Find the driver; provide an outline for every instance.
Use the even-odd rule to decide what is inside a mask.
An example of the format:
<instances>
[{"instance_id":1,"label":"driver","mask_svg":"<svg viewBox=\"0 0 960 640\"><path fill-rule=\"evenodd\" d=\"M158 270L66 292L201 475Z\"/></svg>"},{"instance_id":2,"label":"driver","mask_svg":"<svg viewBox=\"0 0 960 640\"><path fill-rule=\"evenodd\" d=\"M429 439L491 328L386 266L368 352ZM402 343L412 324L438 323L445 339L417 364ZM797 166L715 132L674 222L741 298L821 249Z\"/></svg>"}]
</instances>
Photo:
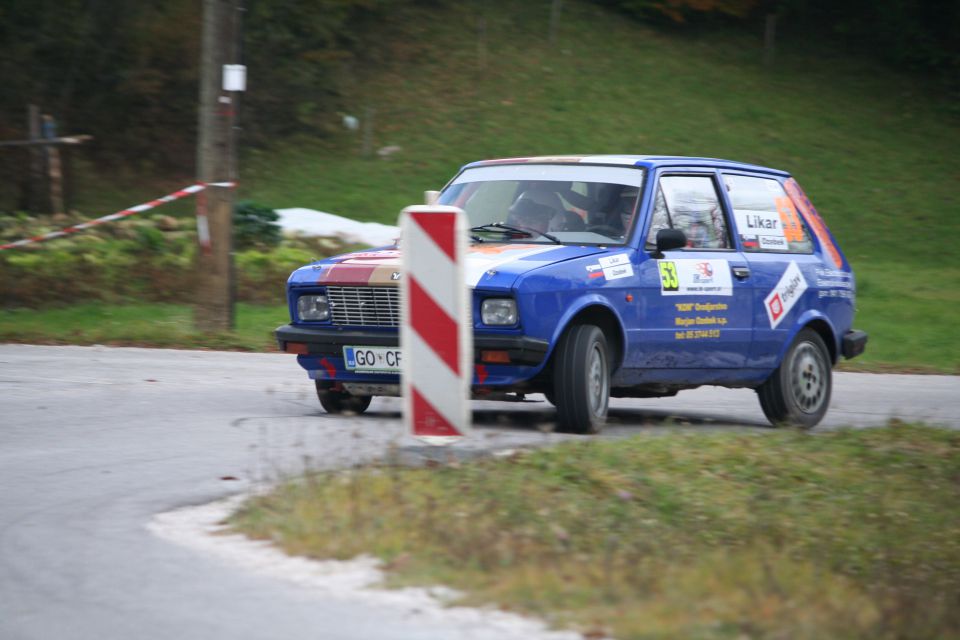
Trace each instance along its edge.
<instances>
[{"instance_id":1,"label":"driver","mask_svg":"<svg viewBox=\"0 0 960 640\"><path fill-rule=\"evenodd\" d=\"M532 230L542 234L547 231L551 221L557 212L553 208L539 203L530 198L524 198L524 193L511 205L506 222L509 225Z\"/></svg>"}]
</instances>

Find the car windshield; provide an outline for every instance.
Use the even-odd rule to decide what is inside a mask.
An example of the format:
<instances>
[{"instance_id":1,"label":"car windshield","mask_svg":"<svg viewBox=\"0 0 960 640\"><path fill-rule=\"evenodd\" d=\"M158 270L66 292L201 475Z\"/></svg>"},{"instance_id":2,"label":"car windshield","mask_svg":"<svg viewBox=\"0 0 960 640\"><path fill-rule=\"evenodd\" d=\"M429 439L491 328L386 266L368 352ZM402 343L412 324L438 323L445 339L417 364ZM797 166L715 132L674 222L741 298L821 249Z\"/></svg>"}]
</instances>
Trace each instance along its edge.
<instances>
[{"instance_id":1,"label":"car windshield","mask_svg":"<svg viewBox=\"0 0 960 640\"><path fill-rule=\"evenodd\" d=\"M644 172L640 168L582 165L537 164L482 165L464 170L443 190L438 203L460 207L467 213L474 242L506 242L615 245L627 242L635 219Z\"/></svg>"}]
</instances>

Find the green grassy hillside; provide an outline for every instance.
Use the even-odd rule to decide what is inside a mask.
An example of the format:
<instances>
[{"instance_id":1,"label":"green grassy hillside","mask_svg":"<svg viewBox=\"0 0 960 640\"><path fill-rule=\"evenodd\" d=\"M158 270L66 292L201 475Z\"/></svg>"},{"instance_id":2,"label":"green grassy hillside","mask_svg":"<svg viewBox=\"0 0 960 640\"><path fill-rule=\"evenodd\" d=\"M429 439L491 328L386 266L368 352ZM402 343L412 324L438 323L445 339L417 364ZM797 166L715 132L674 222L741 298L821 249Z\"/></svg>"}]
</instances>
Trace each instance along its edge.
<instances>
[{"instance_id":1,"label":"green grassy hillside","mask_svg":"<svg viewBox=\"0 0 960 640\"><path fill-rule=\"evenodd\" d=\"M395 144L402 149L387 159L361 157L362 133L341 130L330 138L287 141L270 150L247 150L242 163L242 196L276 207L306 206L366 220L393 222L402 206L420 201L424 189L439 188L464 162L495 156L576 153L678 154L723 157L788 169L797 177L833 230L857 271L861 292L859 325L871 332L872 342L860 364L877 367L884 363L960 371L960 342L951 320L960 307L955 241L959 231L960 126L946 104L925 82L814 45L784 41L774 69L761 66L760 38L734 34L696 35L658 31L585 2L570 1L565 4L556 44L547 43L548 3L487 2L485 37L479 37L477 5L463 2L416 24L385 24L375 36L391 43L384 58L358 65L344 84L346 111L358 116L374 109L373 149Z\"/></svg>"}]
</instances>

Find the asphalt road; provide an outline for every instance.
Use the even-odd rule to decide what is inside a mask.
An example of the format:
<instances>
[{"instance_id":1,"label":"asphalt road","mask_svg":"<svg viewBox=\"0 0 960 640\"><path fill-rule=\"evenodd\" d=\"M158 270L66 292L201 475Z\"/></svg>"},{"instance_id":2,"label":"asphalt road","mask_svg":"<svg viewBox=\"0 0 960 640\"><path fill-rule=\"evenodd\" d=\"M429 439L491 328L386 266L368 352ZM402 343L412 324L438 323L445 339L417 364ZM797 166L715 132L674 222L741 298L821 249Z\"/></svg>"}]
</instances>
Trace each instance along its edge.
<instances>
[{"instance_id":1,"label":"asphalt road","mask_svg":"<svg viewBox=\"0 0 960 640\"><path fill-rule=\"evenodd\" d=\"M432 454L402 434L398 399L376 399L366 415L350 419L327 417L318 406L310 382L289 355L158 350L0 345L0 639L99 638L279 638L368 639L494 637L355 602L320 600L285 582L249 573L157 538L145 528L153 515L181 506L204 503L304 469L344 466L381 456L391 445L410 458ZM891 418L918 420L960 428L960 377L837 374L832 407L822 428L883 426ZM608 437L683 429L767 429L753 392L707 388L660 400L613 400ZM552 411L543 401L514 404L477 402L475 406L475 434L460 450L467 452L555 442L572 437L549 434Z\"/></svg>"}]
</instances>

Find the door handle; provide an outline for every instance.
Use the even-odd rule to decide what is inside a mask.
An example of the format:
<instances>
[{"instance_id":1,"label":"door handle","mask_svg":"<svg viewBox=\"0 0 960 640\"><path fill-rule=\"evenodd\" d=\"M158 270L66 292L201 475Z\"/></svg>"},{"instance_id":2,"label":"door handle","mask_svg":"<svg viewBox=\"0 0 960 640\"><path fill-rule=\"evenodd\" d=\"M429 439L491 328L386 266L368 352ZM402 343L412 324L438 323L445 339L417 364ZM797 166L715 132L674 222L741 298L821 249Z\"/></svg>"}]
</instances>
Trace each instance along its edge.
<instances>
[{"instance_id":1,"label":"door handle","mask_svg":"<svg viewBox=\"0 0 960 640\"><path fill-rule=\"evenodd\" d=\"M740 280L744 280L750 276L750 270L748 267L744 267L734 266L732 270L735 277Z\"/></svg>"}]
</instances>

